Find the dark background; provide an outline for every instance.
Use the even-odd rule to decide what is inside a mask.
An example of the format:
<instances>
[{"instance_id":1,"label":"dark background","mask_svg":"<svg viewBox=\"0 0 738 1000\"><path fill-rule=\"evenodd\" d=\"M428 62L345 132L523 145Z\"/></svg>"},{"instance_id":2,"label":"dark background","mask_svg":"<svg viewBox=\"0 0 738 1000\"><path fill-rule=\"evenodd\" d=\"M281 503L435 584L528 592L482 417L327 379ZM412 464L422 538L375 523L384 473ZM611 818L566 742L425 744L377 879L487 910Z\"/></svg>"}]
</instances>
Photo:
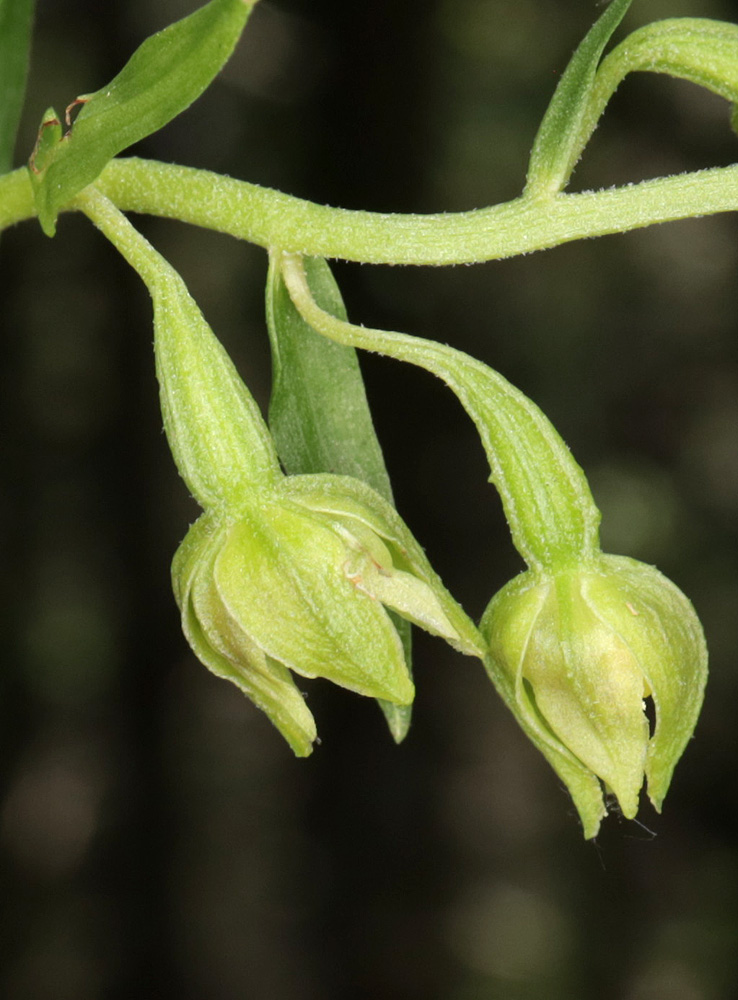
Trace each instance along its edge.
<instances>
[{"instance_id":1,"label":"dark background","mask_svg":"<svg viewBox=\"0 0 738 1000\"><path fill-rule=\"evenodd\" d=\"M702 717L659 818L645 801L637 824L610 817L596 842L584 842L568 796L500 703L479 664L422 635L417 639L415 723L405 744L394 747L374 703L315 681L308 688L323 743L307 761L297 761L264 716L195 661L182 638L169 582L170 557L196 513L166 451L152 370L150 306L140 281L83 218L64 217L53 243L31 222L4 234L0 244L2 669L0 677L0 994L16 1000L135 998L191 1000L729 1000L738 995L738 691L738 221L720 216L589 241L510 261L443 270L336 266L353 319L451 342L497 367L545 409L588 473L604 516L604 548L658 564L693 599L707 632L712 672ZM531 140L562 67L601 8L586 0L262 0L230 65L198 104L136 152L221 171L332 205L388 211L455 211L509 199L520 192ZM474 616L519 568L474 430L450 393L426 374L369 356L363 367L400 509L452 591ZM574 178L573 189L604 186L736 160L726 103L686 83L640 74L621 87ZM28 157L42 112L106 83L146 35L194 9L194 0L42 0L18 163ZM141 228L177 266L262 404L268 399L269 367L263 307L264 251L179 224L140 219ZM680 14L738 20L738 4L729 0L639 0L626 25Z\"/></svg>"}]
</instances>

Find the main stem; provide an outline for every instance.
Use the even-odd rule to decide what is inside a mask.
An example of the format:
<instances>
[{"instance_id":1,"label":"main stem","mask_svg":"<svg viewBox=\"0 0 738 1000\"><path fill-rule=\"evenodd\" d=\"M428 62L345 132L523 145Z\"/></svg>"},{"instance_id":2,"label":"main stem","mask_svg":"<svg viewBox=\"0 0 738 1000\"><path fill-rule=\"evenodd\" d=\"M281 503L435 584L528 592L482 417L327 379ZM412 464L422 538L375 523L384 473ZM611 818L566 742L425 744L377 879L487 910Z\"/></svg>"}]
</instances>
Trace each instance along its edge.
<instances>
[{"instance_id":1,"label":"main stem","mask_svg":"<svg viewBox=\"0 0 738 1000\"><path fill-rule=\"evenodd\" d=\"M547 248L574 240L630 230L668 221L738 209L738 165L679 175L608 190L575 194L562 193L546 198L521 197L499 205L467 212L420 215L381 214L321 206L280 192L202 170L133 158L111 160L95 184L120 209L178 219L232 235L267 248L276 246L302 254L380 264L444 265L482 262ZM0 177L0 229L37 215L26 167Z\"/></svg>"}]
</instances>

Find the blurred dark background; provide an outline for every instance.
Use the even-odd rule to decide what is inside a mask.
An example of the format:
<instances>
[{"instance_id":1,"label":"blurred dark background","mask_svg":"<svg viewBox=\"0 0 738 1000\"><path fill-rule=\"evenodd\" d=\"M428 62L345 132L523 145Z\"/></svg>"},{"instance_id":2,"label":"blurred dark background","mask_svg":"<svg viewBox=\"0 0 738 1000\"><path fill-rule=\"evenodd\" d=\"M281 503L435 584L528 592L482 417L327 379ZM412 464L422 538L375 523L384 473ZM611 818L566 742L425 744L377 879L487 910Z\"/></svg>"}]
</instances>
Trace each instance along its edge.
<instances>
[{"instance_id":1,"label":"blurred dark background","mask_svg":"<svg viewBox=\"0 0 738 1000\"><path fill-rule=\"evenodd\" d=\"M416 720L405 744L394 747L374 703L318 682L307 685L322 740L310 760L297 761L264 716L195 661L182 638L168 578L172 553L196 514L165 447L153 373L150 306L141 283L83 218L64 217L53 243L27 222L0 241L2 668L0 676L0 995L16 1000L151 998L193 1000L729 1000L738 996L738 557L738 219L721 215L573 245L510 261L441 270L336 265L352 318L449 342L496 366L545 409L589 474L604 515L604 548L658 564L693 600L707 630L712 672L703 716L659 818L645 801L637 824L610 817L595 843L584 842L568 796L498 700L480 666L422 635L416 641ZM537 124L568 56L601 9L590 0L261 0L232 63L198 104L135 152L217 170L329 204L386 211L457 211L518 195ZM518 567L474 430L450 393L428 375L368 356L363 366L399 507L452 591L475 617ZM621 87L573 180L579 190L732 162L738 153L724 102L691 85L642 74ZM43 111L105 84L145 36L195 8L195 0L40 0L28 104L16 162L27 159ZM182 225L141 218L139 225L180 270L260 402L268 400L269 362L263 315L264 251ZM640 0L626 24L683 15L738 20L736 0Z\"/></svg>"}]
</instances>

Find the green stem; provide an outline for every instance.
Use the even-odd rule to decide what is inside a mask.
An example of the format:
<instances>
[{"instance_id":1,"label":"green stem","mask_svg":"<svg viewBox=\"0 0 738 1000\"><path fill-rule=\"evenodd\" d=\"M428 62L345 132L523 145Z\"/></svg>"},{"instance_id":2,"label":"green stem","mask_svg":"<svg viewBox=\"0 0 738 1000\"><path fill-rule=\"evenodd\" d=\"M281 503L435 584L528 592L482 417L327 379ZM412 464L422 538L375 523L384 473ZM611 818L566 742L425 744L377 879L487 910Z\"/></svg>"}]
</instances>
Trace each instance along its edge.
<instances>
[{"instance_id":1,"label":"green stem","mask_svg":"<svg viewBox=\"0 0 738 1000\"><path fill-rule=\"evenodd\" d=\"M490 466L490 477L499 491L516 548L533 570L553 570L571 562L589 562L599 551L598 537L599 515L583 473L548 419L527 397L486 365L453 348L409 335L354 326L327 313L316 304L308 284L302 259L297 254L281 253L280 262L283 279L298 311L316 331L340 343L373 351L419 366L439 377L454 391L478 429Z\"/></svg>"},{"instance_id":2,"label":"green stem","mask_svg":"<svg viewBox=\"0 0 738 1000\"><path fill-rule=\"evenodd\" d=\"M95 184L119 209L168 217L220 231L265 247L275 246L308 255L375 263L442 265L481 262L552 247L569 241L631 230L662 222L738 209L738 165L663 178L614 189L542 198L521 197L507 203L468 212L419 215L395 215L353 211L317 205L274 190L197 169L132 158L112 160ZM36 215L26 168L0 178L0 229Z\"/></svg>"}]
</instances>

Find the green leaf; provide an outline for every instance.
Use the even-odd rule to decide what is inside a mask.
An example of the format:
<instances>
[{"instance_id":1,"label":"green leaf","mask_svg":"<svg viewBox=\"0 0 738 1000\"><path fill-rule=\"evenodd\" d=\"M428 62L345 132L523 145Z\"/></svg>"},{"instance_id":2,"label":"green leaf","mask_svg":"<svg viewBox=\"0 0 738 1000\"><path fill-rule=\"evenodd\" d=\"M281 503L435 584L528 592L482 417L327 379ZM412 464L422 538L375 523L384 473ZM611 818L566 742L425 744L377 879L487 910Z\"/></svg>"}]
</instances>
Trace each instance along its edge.
<instances>
[{"instance_id":1,"label":"green leaf","mask_svg":"<svg viewBox=\"0 0 738 1000\"><path fill-rule=\"evenodd\" d=\"M95 180L107 163L121 151L158 130L187 108L208 86L230 56L256 0L212 0L207 5L144 41L121 71L109 84L92 94L79 97L68 110L80 103L81 109L73 125L58 144L52 162L43 169L32 161L32 177L40 222L46 235L54 235L57 212L80 191Z\"/></svg>"},{"instance_id":2,"label":"green leaf","mask_svg":"<svg viewBox=\"0 0 738 1000\"><path fill-rule=\"evenodd\" d=\"M534 197L555 195L565 186L591 131L587 112L592 88L600 59L604 48L630 6L632 0L614 0L578 46L561 78L538 131L530 158L526 188L526 194Z\"/></svg>"},{"instance_id":3,"label":"green leaf","mask_svg":"<svg viewBox=\"0 0 738 1000\"><path fill-rule=\"evenodd\" d=\"M24 100L29 61L34 5L34 0L0 0L0 108L0 176L11 169L17 130Z\"/></svg>"},{"instance_id":4,"label":"green leaf","mask_svg":"<svg viewBox=\"0 0 738 1000\"><path fill-rule=\"evenodd\" d=\"M330 341L313 330L294 307L275 260L271 260L267 283L266 308L272 355L273 381L269 412L269 423L283 466L289 475L327 472L350 476L366 483L392 503L392 493L380 446L375 433L357 357L354 349ZM339 290L327 263L323 259L307 258L305 263L308 280L316 300L332 315L345 319L346 314ZM406 736L410 724L411 706L401 706L379 700L394 739L399 742ZM409 668L411 651L409 623L393 615L393 621L400 634Z\"/></svg>"}]
</instances>

